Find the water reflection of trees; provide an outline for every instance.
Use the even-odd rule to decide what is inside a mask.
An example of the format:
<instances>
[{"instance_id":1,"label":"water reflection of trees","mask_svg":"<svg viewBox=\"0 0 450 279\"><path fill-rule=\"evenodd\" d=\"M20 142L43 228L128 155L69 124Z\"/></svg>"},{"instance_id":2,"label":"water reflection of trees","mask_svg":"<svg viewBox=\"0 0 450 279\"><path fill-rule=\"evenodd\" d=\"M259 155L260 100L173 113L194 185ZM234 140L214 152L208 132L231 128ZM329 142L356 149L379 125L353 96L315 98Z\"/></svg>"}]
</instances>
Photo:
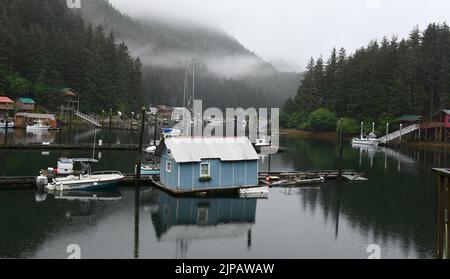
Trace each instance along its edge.
<instances>
[{"instance_id":1,"label":"water reflection of trees","mask_svg":"<svg viewBox=\"0 0 450 279\"><path fill-rule=\"evenodd\" d=\"M433 191L429 184L423 183L422 187L430 187L425 191L411 187L410 182L418 178L400 177L397 184L385 183L388 181L370 182L366 184L334 183L327 184L318 191L313 189L303 191L301 196L302 207L314 213L317 205L321 206L325 222L336 226L336 237L339 237L339 218L348 220L353 229L359 229L362 235L368 236L373 235L375 240L385 244L390 240L400 240L404 251L409 252L411 247L417 250L419 257L431 257L433 252L433 230L434 210L433 205L434 197Z\"/></svg>"},{"instance_id":2,"label":"water reflection of trees","mask_svg":"<svg viewBox=\"0 0 450 279\"><path fill-rule=\"evenodd\" d=\"M386 243L399 240L405 252L414 247L420 257L433 257L434 245L433 225L435 201L434 177L429 173L432 167L448 167L450 160L447 152L418 150L377 148L376 150L367 150L353 149L351 145L344 145L344 168L353 169L364 172L369 179L368 183L343 183L340 187L336 183L324 184L319 191L311 189L301 191L300 197L303 209L314 213L319 205L323 210L324 220L329 224L339 224L339 218L348 220L351 226L360 230L362 234L368 236L373 235L376 241ZM331 141L323 141L299 139L284 139L284 145L293 149L289 152L277 155L291 169L300 170L337 168L338 144Z\"/></svg>"}]
</instances>

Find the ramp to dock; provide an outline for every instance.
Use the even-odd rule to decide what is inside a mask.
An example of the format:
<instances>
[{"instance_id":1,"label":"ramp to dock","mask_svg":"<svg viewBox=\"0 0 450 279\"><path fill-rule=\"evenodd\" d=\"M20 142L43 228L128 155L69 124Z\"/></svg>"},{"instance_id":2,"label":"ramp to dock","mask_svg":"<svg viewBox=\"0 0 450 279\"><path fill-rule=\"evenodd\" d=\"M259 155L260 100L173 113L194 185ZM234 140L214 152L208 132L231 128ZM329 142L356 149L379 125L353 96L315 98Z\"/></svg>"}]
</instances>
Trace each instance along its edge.
<instances>
[{"instance_id":1,"label":"ramp to dock","mask_svg":"<svg viewBox=\"0 0 450 279\"><path fill-rule=\"evenodd\" d=\"M102 127L102 126L98 120L75 109L74 114L75 115L88 122L98 127Z\"/></svg>"},{"instance_id":2,"label":"ramp to dock","mask_svg":"<svg viewBox=\"0 0 450 279\"><path fill-rule=\"evenodd\" d=\"M420 128L419 124L413 124L402 129L386 135L382 137L379 139L382 143L386 143L393 140L400 138L402 136L406 135L415 131L419 129Z\"/></svg>"}]
</instances>

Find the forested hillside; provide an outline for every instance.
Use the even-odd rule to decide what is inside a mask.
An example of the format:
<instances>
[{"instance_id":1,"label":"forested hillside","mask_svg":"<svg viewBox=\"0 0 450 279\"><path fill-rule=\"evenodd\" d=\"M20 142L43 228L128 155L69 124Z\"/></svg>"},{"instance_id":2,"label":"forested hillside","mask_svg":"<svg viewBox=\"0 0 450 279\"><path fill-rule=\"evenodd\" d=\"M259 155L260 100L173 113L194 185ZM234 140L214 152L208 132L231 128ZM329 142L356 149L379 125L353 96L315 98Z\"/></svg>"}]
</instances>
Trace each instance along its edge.
<instances>
[{"instance_id":1,"label":"forested hillside","mask_svg":"<svg viewBox=\"0 0 450 279\"><path fill-rule=\"evenodd\" d=\"M81 110L85 112L99 112L111 108L127 111L134 110L142 106L143 90L140 59L131 58L126 43L117 43L113 33L106 34L101 26L93 26L85 23L83 19L66 6L66 0L0 0L0 94L11 98L24 97L32 97L41 105L54 111L59 104L60 89L64 87L71 87L80 93L82 105Z\"/></svg>"},{"instance_id":2,"label":"forested hillside","mask_svg":"<svg viewBox=\"0 0 450 279\"><path fill-rule=\"evenodd\" d=\"M85 20L95 25L101 24L108 30L113 30L119 40L125 40L130 47L130 51L133 55L141 57L143 65L143 78L146 101L154 103L173 105L182 105L185 69L185 61L196 58L196 98L203 100L206 106L230 107L241 106L245 107L256 106L265 107L281 106L288 97L294 96L301 78L299 74L280 72L240 44L237 40L223 32L185 22L165 21L159 18L133 19L117 10L106 0L83 1L81 12ZM189 88L193 87L190 78Z\"/></svg>"},{"instance_id":3,"label":"forested hillside","mask_svg":"<svg viewBox=\"0 0 450 279\"><path fill-rule=\"evenodd\" d=\"M337 50L333 49L330 56L326 61L321 57L310 61L306 72L296 97L287 101L284 108L284 123L291 127L308 128L308 114L320 108L324 108L332 112L338 117L351 117L356 121L364 120L368 122L385 122L405 114L417 114L427 117L441 109L450 108L450 30L448 24L431 24L422 32L416 27L407 39L399 39L395 37L390 39L384 38L380 41L372 41L365 47L360 48L353 54L347 54L344 49Z\"/></svg>"}]
</instances>

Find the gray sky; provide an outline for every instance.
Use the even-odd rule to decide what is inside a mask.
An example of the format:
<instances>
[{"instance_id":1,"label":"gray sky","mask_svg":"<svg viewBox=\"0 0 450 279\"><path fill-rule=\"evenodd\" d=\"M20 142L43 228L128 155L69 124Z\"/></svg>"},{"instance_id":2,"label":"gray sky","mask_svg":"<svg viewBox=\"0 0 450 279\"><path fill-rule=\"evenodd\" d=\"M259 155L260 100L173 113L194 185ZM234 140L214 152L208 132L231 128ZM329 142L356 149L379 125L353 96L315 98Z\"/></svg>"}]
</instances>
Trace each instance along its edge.
<instances>
[{"instance_id":1,"label":"gray sky","mask_svg":"<svg viewBox=\"0 0 450 279\"><path fill-rule=\"evenodd\" d=\"M241 43L267 61L284 70L302 70L311 56L316 58L321 55L328 57L333 45L338 48L342 46L351 52L357 48L366 45L372 39L380 39L385 35L389 36L396 35L400 38L407 36L412 29L417 24L422 31L430 22L450 22L450 1L446 0L109 0L112 4L129 15L139 17L157 15L165 17L182 19L221 29L238 39Z\"/></svg>"}]
</instances>

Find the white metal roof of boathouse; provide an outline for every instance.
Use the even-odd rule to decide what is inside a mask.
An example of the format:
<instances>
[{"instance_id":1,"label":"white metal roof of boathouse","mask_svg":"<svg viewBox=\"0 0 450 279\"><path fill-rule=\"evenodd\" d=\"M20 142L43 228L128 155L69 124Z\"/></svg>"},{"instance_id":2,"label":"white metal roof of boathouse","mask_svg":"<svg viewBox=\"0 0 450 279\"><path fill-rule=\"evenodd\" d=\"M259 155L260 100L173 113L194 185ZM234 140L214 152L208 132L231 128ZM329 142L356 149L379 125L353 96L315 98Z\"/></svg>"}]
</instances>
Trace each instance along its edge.
<instances>
[{"instance_id":1,"label":"white metal roof of boathouse","mask_svg":"<svg viewBox=\"0 0 450 279\"><path fill-rule=\"evenodd\" d=\"M222 161L236 161L259 160L259 157L251 143L247 137L202 137L195 138L187 137L173 137L164 139L158 147L157 154L161 154L164 144L170 151L172 156L177 163L200 162L204 159L219 159Z\"/></svg>"}]
</instances>

